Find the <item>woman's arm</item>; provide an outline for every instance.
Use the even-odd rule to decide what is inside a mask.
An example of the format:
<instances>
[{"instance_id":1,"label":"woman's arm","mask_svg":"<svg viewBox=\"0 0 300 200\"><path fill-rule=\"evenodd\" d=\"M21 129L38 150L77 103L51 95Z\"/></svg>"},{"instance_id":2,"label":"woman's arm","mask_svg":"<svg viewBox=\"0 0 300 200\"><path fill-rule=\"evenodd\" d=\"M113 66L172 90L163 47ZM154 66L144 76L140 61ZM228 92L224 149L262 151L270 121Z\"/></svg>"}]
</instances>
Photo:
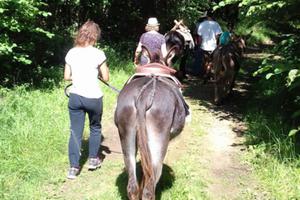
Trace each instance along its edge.
<instances>
[{"instance_id":1,"label":"woman's arm","mask_svg":"<svg viewBox=\"0 0 300 200\"><path fill-rule=\"evenodd\" d=\"M109 80L109 71L106 61L103 62L103 63L99 65L99 75L98 75L100 79L101 79L106 82L110 81Z\"/></svg>"},{"instance_id":2,"label":"woman's arm","mask_svg":"<svg viewBox=\"0 0 300 200\"><path fill-rule=\"evenodd\" d=\"M167 52L166 43L163 43L161 47L161 50L163 58L165 58L167 54Z\"/></svg>"},{"instance_id":3,"label":"woman's arm","mask_svg":"<svg viewBox=\"0 0 300 200\"><path fill-rule=\"evenodd\" d=\"M66 64L65 63L64 76L64 80L71 81L72 81L72 76L71 69L70 65Z\"/></svg>"},{"instance_id":4,"label":"woman's arm","mask_svg":"<svg viewBox=\"0 0 300 200\"><path fill-rule=\"evenodd\" d=\"M134 60L134 64L137 65L139 64L139 56L142 50L142 44L143 43L139 42L137 47L135 51Z\"/></svg>"}]
</instances>

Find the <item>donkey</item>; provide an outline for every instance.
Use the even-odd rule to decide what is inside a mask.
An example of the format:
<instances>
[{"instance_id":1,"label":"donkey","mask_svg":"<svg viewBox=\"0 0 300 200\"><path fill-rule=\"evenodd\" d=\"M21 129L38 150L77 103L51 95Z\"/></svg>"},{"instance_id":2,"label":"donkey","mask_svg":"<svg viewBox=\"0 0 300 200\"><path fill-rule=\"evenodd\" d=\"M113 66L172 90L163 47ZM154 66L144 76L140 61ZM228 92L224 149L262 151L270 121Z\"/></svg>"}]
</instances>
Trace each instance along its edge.
<instances>
[{"instance_id":1,"label":"donkey","mask_svg":"<svg viewBox=\"0 0 300 200\"><path fill-rule=\"evenodd\" d=\"M179 72L176 74L179 79L183 79L185 77L186 73L186 64L188 57L191 53L195 46L193 38L188 27L184 25L183 21L181 19L180 21L174 20L175 25L174 26L170 31L165 34L166 46L168 51L175 45L179 48L174 53L174 54L170 60L173 61L168 63L173 64L176 60L180 58Z\"/></svg>"},{"instance_id":2,"label":"donkey","mask_svg":"<svg viewBox=\"0 0 300 200\"><path fill-rule=\"evenodd\" d=\"M226 45L221 45L216 48L213 53L212 68L212 72L214 80L215 87L214 92L215 93L214 102L218 104L226 97L231 93L234 86L235 80L237 75L240 68L240 61L243 56L244 50L246 46L243 38L234 36L232 42Z\"/></svg>"},{"instance_id":3,"label":"donkey","mask_svg":"<svg viewBox=\"0 0 300 200\"><path fill-rule=\"evenodd\" d=\"M128 175L127 193L129 200L154 200L156 186L162 173L163 161L167 151L169 140L179 134L184 127L185 122L185 118L187 114L187 106L179 89L175 82L168 78L168 76L164 76L153 74L146 76L139 76L129 81L123 88L119 94L114 118L119 134L124 157L124 161ZM136 172L136 155L139 148L142 171L142 178L141 183L138 182ZM162 65L157 63L149 63L144 67L150 69Z\"/></svg>"}]
</instances>

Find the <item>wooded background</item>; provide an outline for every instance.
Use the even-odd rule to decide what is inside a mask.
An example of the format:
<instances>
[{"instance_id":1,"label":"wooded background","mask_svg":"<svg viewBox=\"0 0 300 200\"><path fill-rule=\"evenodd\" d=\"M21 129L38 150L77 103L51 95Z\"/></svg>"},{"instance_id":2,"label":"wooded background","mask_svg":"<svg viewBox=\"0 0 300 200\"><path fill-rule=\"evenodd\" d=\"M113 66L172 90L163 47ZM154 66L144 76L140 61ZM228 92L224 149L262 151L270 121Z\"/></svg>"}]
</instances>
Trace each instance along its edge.
<instances>
[{"instance_id":1,"label":"wooded background","mask_svg":"<svg viewBox=\"0 0 300 200\"><path fill-rule=\"evenodd\" d=\"M234 31L247 37L247 43L255 46L259 44L272 46L272 51L277 53L278 57L271 57L263 61L254 75L264 74L270 83L276 83L276 92L283 94L284 98L280 104L286 105L293 119L299 118L300 114L299 107L300 103L299 88L300 84L299 77L299 50L300 14L299 10L300 2L296 0L239 0L212 1L204 0L187 0L183 1L173 0L135 0L131 1L127 0L55 0L1 0L0 5L0 11L1 17L0 22L0 83L4 88L25 83L34 86L39 86L46 79L50 79L56 82L60 82L60 77L54 75L64 66L64 57L67 51L73 44L73 36L78 27L88 19L93 20L99 24L102 30L102 36L101 43L115 48L117 52L130 59L140 35L143 31L147 18L153 16L157 17L161 24L160 32L164 33L172 27L174 19L183 19L192 31L197 21L206 10L213 9L217 19L225 31L229 26L234 27ZM291 134L295 134L299 130L297 126Z\"/></svg>"},{"instance_id":2,"label":"wooded background","mask_svg":"<svg viewBox=\"0 0 300 200\"><path fill-rule=\"evenodd\" d=\"M196 96L192 100L197 106L197 112L193 112L193 119L190 132L192 146L188 144L185 156L180 156L179 168L172 166L176 175L176 181L164 192L173 194L168 199L204 199L207 183L201 183L206 180L201 174L203 167L198 161L203 155L196 142L202 141L201 131L208 131L205 115L197 115L198 109L202 113L200 107L207 107L209 112L218 113L222 111L225 117L236 119L246 125L246 130L242 132L245 142L240 145L245 147L243 162L248 164L258 178L257 192L248 191L248 198L241 197L238 199L300 199L300 39L300 0L181 0L55 0L0 0L0 158L0 199L58 199L54 194L67 192L57 188L65 184L65 171L68 165L67 156L67 142L69 135L69 120L67 108L67 99L63 92L68 82L63 81L64 56L73 45L73 37L79 26L89 19L93 20L99 24L102 30L102 37L98 46L106 53L110 70L110 84L120 89L134 70L133 63L133 55L140 36L143 32L148 17L156 16L161 24L159 31L163 34L172 28L174 19L183 19L185 24L193 31L196 23L206 10L214 9L215 19L221 24L223 31L231 28L246 39L246 56L242 61L238 77L238 87L224 105L214 106L206 99ZM127 179L122 174L118 178L111 175L123 170L123 161L116 164L115 159L110 166L105 163L103 170L99 170L99 184L92 184L89 174L81 185L84 190L87 183L94 192L94 185L101 195L110 195L112 199L124 199L126 187L120 193L117 186L125 186ZM116 101L116 94L103 85L105 95L103 120L104 134L112 134L109 129L113 126L113 113ZM198 76L188 84L198 84L199 88L205 87ZM235 183L247 189L251 182L246 176L246 181ZM73 188L85 195L81 187ZM214 121L212 125L219 129L219 124ZM191 87L190 93L194 93L195 88ZM236 170L242 172L244 169L234 168ZM75 192L73 197L80 198ZM111 185L106 183L109 178Z\"/></svg>"}]
</instances>

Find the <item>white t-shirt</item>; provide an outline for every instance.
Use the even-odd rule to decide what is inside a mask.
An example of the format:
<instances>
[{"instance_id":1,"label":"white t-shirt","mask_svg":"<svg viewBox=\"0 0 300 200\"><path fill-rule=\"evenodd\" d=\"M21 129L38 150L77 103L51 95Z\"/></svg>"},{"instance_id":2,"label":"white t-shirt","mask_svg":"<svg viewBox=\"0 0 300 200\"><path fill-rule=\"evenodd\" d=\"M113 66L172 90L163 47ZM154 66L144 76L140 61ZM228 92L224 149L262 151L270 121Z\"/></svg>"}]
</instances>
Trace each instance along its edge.
<instances>
[{"instance_id":1,"label":"white t-shirt","mask_svg":"<svg viewBox=\"0 0 300 200\"><path fill-rule=\"evenodd\" d=\"M65 58L66 63L71 66L72 80L72 86L69 93L74 93L87 98L99 98L103 96L103 93L100 87L98 77L98 69L99 65L103 63L107 59L103 51L96 48L92 46L88 46L86 47L75 47L69 50Z\"/></svg>"},{"instance_id":2,"label":"white t-shirt","mask_svg":"<svg viewBox=\"0 0 300 200\"><path fill-rule=\"evenodd\" d=\"M217 42L216 35L223 33L220 26L216 21L206 20L201 23L200 24L197 30L198 35L202 37L202 41L201 48L204 50L209 51L213 51L217 46Z\"/></svg>"}]
</instances>

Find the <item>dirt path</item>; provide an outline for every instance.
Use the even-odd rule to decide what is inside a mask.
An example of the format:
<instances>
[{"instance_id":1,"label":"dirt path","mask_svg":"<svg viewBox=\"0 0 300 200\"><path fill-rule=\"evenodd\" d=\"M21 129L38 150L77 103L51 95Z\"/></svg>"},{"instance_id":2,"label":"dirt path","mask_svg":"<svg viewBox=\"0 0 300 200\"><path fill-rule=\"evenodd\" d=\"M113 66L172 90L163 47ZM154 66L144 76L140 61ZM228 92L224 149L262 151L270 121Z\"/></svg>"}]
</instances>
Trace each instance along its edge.
<instances>
[{"instance_id":1,"label":"dirt path","mask_svg":"<svg viewBox=\"0 0 300 200\"><path fill-rule=\"evenodd\" d=\"M207 177L208 177L207 190L209 199L215 200L232 199L258 199L257 194L258 186L250 167L245 163L243 163L241 157L245 149L244 142L243 132L247 129L246 125L242 122L241 115L239 112L239 108L247 97L249 84L246 78L237 82L233 96L222 106L216 106L211 103L213 97L210 91L214 91L212 85L204 85L196 84L186 92L188 97L194 99L204 99L204 101L198 101L197 106L193 108L198 110L198 117L202 118L201 128L205 131L200 147L200 152L206 152L202 157L202 165L206 167ZM192 91L198 91L197 94Z\"/></svg>"},{"instance_id":2,"label":"dirt path","mask_svg":"<svg viewBox=\"0 0 300 200\"><path fill-rule=\"evenodd\" d=\"M184 91L185 98L191 104L192 112L192 120L200 121L199 127L204 134L201 139L200 145L198 144L201 157L199 161L202 167L206 172L206 190L208 198L213 200L234 199L264 199L259 196L257 183L252 173L251 168L240 159L245 149L244 143L243 132L248 128L242 121L242 116L239 109L247 98L250 85L248 77L244 76L238 81L233 94L229 101L225 102L223 106L215 106L210 103L212 99L212 85L201 85L199 80L191 77ZM108 134L104 134L104 140L102 144L104 162L108 163L103 166L101 170L91 173L84 167L77 180L73 181L66 180L63 184L48 190L49 195L49 199L119 199L117 190L110 193L103 193L99 192L99 188L109 187L109 185L124 185L125 180L120 184L117 180L124 179L123 164L123 159L120 144L116 127L112 124L113 118L106 119L103 132ZM194 129L189 125L187 125L180 137L171 143L164 163L168 163L181 153L184 154L189 147L182 141L191 141ZM121 199L126 199L126 193L123 186L118 188L119 192L123 195ZM103 177L108 175L108 179Z\"/></svg>"},{"instance_id":3,"label":"dirt path","mask_svg":"<svg viewBox=\"0 0 300 200\"><path fill-rule=\"evenodd\" d=\"M201 148L208 153L203 158L203 162L207 164L207 170L209 179L208 190L208 195L212 200L223 199L239 199L246 193L253 189L254 185L250 185L255 182L252 177L250 168L245 164L242 163L240 157L245 148L243 145L243 138L238 136L234 130L238 130L240 132L244 131L246 127L242 122L236 120L231 117L224 119L224 113L218 113L218 114L211 112L204 107L203 106L202 111L204 116L206 116L206 122L203 127L208 132L203 138Z\"/></svg>"}]
</instances>

